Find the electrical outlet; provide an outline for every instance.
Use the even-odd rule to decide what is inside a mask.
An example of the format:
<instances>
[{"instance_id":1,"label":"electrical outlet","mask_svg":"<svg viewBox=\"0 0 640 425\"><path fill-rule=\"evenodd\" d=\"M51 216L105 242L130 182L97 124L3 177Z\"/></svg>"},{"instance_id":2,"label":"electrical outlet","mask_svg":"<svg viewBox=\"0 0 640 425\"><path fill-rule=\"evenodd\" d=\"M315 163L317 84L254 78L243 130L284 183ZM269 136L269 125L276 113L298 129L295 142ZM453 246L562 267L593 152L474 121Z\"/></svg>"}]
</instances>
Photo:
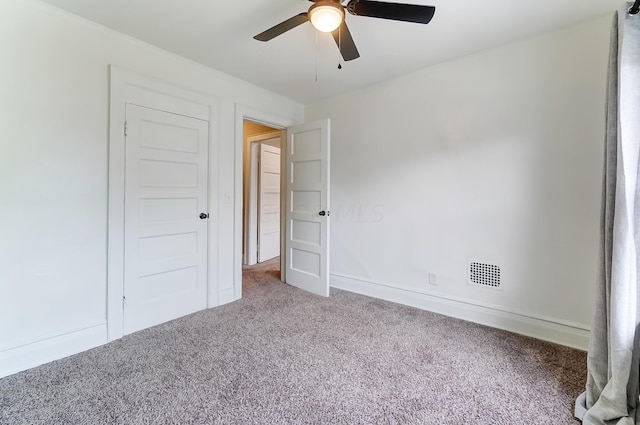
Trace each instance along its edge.
<instances>
[{"instance_id":1,"label":"electrical outlet","mask_svg":"<svg viewBox=\"0 0 640 425\"><path fill-rule=\"evenodd\" d=\"M438 285L437 281L437 277L435 273L429 273L429 284L432 285L436 286Z\"/></svg>"}]
</instances>

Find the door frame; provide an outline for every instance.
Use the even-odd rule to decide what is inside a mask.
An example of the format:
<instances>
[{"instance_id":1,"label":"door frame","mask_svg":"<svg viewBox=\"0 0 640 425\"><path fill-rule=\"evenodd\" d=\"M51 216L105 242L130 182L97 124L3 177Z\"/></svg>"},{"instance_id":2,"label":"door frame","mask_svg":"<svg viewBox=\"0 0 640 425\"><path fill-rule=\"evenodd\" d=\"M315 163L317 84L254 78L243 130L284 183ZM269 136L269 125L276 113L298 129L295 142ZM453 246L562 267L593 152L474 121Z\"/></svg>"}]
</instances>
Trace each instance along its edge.
<instances>
[{"instance_id":1,"label":"door frame","mask_svg":"<svg viewBox=\"0 0 640 425\"><path fill-rule=\"evenodd\" d=\"M259 147L262 141L280 138L282 145L283 134L284 130L274 130L276 131L266 132L247 137L247 142L248 146L247 155L243 162L243 187L245 182L248 182L248 188L244 197L244 232L243 249L244 253L243 262L244 265L252 265L257 263L257 244L258 234L257 224L254 223L254 218L257 222L259 212L257 191L259 191L258 164Z\"/></svg>"},{"instance_id":2,"label":"door frame","mask_svg":"<svg viewBox=\"0 0 640 425\"><path fill-rule=\"evenodd\" d=\"M107 289L107 340L111 341L120 338L124 335L123 299L124 289L124 252L125 246L124 233L125 167L125 124L126 114L125 105L129 103L206 120L209 124L208 189L208 206L211 222L208 227L207 282L207 308L218 306L218 283L216 267L219 249L218 226L214 221L219 216L217 207L220 203L217 183L219 167L219 105L217 100L205 94L197 92L160 80L110 65L109 161L108 170Z\"/></svg>"},{"instance_id":3,"label":"door frame","mask_svg":"<svg viewBox=\"0 0 640 425\"><path fill-rule=\"evenodd\" d=\"M242 250L243 246L242 225L244 217L242 212L244 200L242 192L244 167L243 154L243 121L247 120L268 126L278 130L286 131L286 128L296 124L295 120L240 104L236 104L235 113L235 164L234 187L235 200L234 207L234 299L239 300L242 296L242 269L243 255ZM283 211L285 211L285 197L281 195L281 238L280 258L281 280L285 281L285 262L284 235L282 231L285 221ZM281 155L281 193L282 195L282 186L287 174L286 164L287 160L285 155Z\"/></svg>"}]
</instances>

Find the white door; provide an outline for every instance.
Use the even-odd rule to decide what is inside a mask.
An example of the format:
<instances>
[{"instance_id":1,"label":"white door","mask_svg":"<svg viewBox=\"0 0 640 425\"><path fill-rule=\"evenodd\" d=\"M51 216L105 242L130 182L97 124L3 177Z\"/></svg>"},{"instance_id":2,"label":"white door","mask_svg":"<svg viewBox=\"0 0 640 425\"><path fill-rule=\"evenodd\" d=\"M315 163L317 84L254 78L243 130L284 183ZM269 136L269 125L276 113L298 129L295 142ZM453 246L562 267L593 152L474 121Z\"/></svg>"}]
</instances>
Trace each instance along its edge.
<instances>
[{"instance_id":1,"label":"white door","mask_svg":"<svg viewBox=\"0 0 640 425\"><path fill-rule=\"evenodd\" d=\"M280 177L281 149L261 142L260 147L259 170L259 201L258 224L258 262L262 262L276 257L280 255Z\"/></svg>"},{"instance_id":2,"label":"white door","mask_svg":"<svg viewBox=\"0 0 640 425\"><path fill-rule=\"evenodd\" d=\"M285 239L286 249L286 261L285 278L287 283L322 296L329 296L329 221L330 217L329 196L329 172L330 124L329 119L297 126L287 129L286 146L287 167L286 186L286 235Z\"/></svg>"},{"instance_id":3,"label":"white door","mask_svg":"<svg viewBox=\"0 0 640 425\"><path fill-rule=\"evenodd\" d=\"M126 104L125 214L124 333L128 334L206 308L207 296L207 228L208 122L197 119L134 105Z\"/></svg>"}]
</instances>

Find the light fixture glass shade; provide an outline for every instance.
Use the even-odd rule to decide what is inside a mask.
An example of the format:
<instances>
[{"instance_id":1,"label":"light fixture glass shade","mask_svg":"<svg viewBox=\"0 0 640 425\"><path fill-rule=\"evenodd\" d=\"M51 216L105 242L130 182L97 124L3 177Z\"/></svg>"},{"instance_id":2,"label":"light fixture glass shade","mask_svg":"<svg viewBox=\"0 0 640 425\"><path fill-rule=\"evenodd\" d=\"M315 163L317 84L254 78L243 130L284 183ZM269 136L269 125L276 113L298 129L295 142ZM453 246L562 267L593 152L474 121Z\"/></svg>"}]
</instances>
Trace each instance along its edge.
<instances>
[{"instance_id":1,"label":"light fixture glass shade","mask_svg":"<svg viewBox=\"0 0 640 425\"><path fill-rule=\"evenodd\" d=\"M344 17L344 13L340 8L333 5L318 5L310 9L309 14L309 18L313 26L321 32L330 32L339 27Z\"/></svg>"}]
</instances>

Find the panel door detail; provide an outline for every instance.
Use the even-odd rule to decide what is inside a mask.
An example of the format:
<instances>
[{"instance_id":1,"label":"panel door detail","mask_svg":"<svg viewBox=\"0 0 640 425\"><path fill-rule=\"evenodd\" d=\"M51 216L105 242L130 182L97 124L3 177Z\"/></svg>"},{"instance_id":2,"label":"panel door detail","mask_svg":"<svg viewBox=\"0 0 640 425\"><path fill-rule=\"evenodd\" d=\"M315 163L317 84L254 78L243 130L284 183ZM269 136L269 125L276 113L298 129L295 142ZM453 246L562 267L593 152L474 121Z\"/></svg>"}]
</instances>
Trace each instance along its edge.
<instances>
[{"instance_id":1,"label":"panel door detail","mask_svg":"<svg viewBox=\"0 0 640 425\"><path fill-rule=\"evenodd\" d=\"M207 229L209 218L207 194L208 162L208 121L192 118L130 104L126 104L125 208L124 309L124 333L126 334L177 318L205 308L207 304Z\"/></svg>"},{"instance_id":2,"label":"panel door detail","mask_svg":"<svg viewBox=\"0 0 640 425\"><path fill-rule=\"evenodd\" d=\"M259 192L258 237L258 262L262 262L276 257L280 255L280 183L281 149L277 147L272 146L262 143L260 147L259 172Z\"/></svg>"}]
</instances>

